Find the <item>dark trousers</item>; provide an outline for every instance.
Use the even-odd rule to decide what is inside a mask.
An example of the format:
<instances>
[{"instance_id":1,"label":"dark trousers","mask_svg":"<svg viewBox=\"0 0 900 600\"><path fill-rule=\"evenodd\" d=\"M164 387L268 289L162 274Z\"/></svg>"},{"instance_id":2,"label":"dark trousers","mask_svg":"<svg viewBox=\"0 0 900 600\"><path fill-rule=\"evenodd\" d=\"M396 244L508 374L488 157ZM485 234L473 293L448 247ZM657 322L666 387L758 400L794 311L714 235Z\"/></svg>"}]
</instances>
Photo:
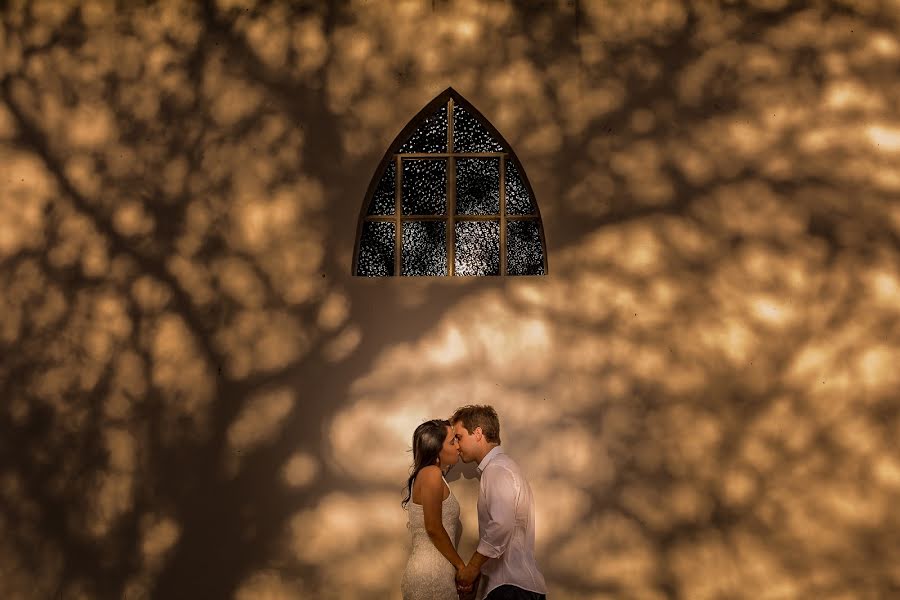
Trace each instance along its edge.
<instances>
[{"instance_id":1,"label":"dark trousers","mask_svg":"<svg viewBox=\"0 0 900 600\"><path fill-rule=\"evenodd\" d=\"M485 600L546 600L546 595L537 593L532 591L528 591L512 585L506 584L493 589L485 598Z\"/></svg>"}]
</instances>

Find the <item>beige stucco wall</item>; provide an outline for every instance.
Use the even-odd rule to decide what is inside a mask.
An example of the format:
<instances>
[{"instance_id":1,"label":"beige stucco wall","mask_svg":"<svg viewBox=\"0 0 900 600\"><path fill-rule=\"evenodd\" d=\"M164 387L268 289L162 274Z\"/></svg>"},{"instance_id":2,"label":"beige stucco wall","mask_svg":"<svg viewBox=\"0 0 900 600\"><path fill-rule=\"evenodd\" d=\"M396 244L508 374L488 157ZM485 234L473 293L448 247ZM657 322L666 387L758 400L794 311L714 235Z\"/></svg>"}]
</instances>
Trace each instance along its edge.
<instances>
[{"instance_id":1,"label":"beige stucco wall","mask_svg":"<svg viewBox=\"0 0 900 600\"><path fill-rule=\"evenodd\" d=\"M0 131L0 598L397 598L408 544L401 501L414 426L470 402L494 404L500 414L505 448L527 469L538 503L538 558L554 600L597 598L884 598L900 590L900 464L894 442L900 434L900 150L899 7L896 1L835 0L807 8L787 1L548 2L532 10L513 2L321 2L302 10L280 2L165 2L151 8L111 11L106 2L14 2L3 12ZM360 203L384 151L413 114L450 85L478 108L509 141L528 173L543 215L550 272L541 278L361 279L349 276ZM463 556L476 547L475 480L468 466L448 477L463 506Z\"/></svg>"}]
</instances>

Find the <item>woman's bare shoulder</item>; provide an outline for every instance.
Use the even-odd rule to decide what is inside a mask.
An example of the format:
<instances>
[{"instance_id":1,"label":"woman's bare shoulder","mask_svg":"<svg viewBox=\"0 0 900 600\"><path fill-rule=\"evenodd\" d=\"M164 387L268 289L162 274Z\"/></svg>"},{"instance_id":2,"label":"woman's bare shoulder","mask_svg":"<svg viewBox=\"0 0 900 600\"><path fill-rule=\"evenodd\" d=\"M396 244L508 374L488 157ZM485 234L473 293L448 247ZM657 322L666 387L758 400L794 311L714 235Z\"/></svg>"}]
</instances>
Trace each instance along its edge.
<instances>
[{"instance_id":1,"label":"woman's bare shoulder","mask_svg":"<svg viewBox=\"0 0 900 600\"><path fill-rule=\"evenodd\" d=\"M423 483L435 485L442 479L442 471L437 465L430 465L422 468L419 472L416 479L417 481L421 480Z\"/></svg>"},{"instance_id":2,"label":"woman's bare shoulder","mask_svg":"<svg viewBox=\"0 0 900 600\"><path fill-rule=\"evenodd\" d=\"M421 469L417 475L413 485L413 495L412 493L413 502L420 504L421 496L419 492L424 489L436 490L439 486L443 486L442 475L440 468L435 465L430 465Z\"/></svg>"}]
</instances>

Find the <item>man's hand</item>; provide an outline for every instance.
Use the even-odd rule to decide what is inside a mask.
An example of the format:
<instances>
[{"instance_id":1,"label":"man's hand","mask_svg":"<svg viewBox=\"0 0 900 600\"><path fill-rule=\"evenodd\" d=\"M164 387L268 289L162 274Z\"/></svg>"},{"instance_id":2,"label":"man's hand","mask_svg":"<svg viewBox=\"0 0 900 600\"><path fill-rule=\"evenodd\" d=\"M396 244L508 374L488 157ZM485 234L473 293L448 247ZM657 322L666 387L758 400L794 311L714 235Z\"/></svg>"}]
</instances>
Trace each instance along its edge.
<instances>
[{"instance_id":1,"label":"man's hand","mask_svg":"<svg viewBox=\"0 0 900 600\"><path fill-rule=\"evenodd\" d=\"M475 581L471 590L469 591L462 591L462 588L458 588L457 591L459 600L475 600L478 586L479 578Z\"/></svg>"},{"instance_id":2,"label":"man's hand","mask_svg":"<svg viewBox=\"0 0 900 600\"><path fill-rule=\"evenodd\" d=\"M466 565L466 566L458 570L456 576L457 590L461 595L469 593L473 590L474 584L480 574L480 570L473 565Z\"/></svg>"}]
</instances>

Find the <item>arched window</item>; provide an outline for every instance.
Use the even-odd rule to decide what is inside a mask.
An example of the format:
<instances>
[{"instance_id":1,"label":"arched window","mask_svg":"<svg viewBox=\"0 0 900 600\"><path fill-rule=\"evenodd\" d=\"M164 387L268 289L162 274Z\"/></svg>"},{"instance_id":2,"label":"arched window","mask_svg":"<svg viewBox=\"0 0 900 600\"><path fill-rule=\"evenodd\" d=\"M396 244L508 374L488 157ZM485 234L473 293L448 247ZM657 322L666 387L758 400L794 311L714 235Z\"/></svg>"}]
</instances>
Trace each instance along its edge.
<instances>
[{"instance_id":1,"label":"arched window","mask_svg":"<svg viewBox=\"0 0 900 600\"><path fill-rule=\"evenodd\" d=\"M507 143L482 115L451 87L430 102L404 129L391 145L372 179L360 214L354 257L353 274L363 276L421 275L439 276L470 275L542 275L548 272L544 236L539 210L524 170Z\"/></svg>"}]
</instances>

